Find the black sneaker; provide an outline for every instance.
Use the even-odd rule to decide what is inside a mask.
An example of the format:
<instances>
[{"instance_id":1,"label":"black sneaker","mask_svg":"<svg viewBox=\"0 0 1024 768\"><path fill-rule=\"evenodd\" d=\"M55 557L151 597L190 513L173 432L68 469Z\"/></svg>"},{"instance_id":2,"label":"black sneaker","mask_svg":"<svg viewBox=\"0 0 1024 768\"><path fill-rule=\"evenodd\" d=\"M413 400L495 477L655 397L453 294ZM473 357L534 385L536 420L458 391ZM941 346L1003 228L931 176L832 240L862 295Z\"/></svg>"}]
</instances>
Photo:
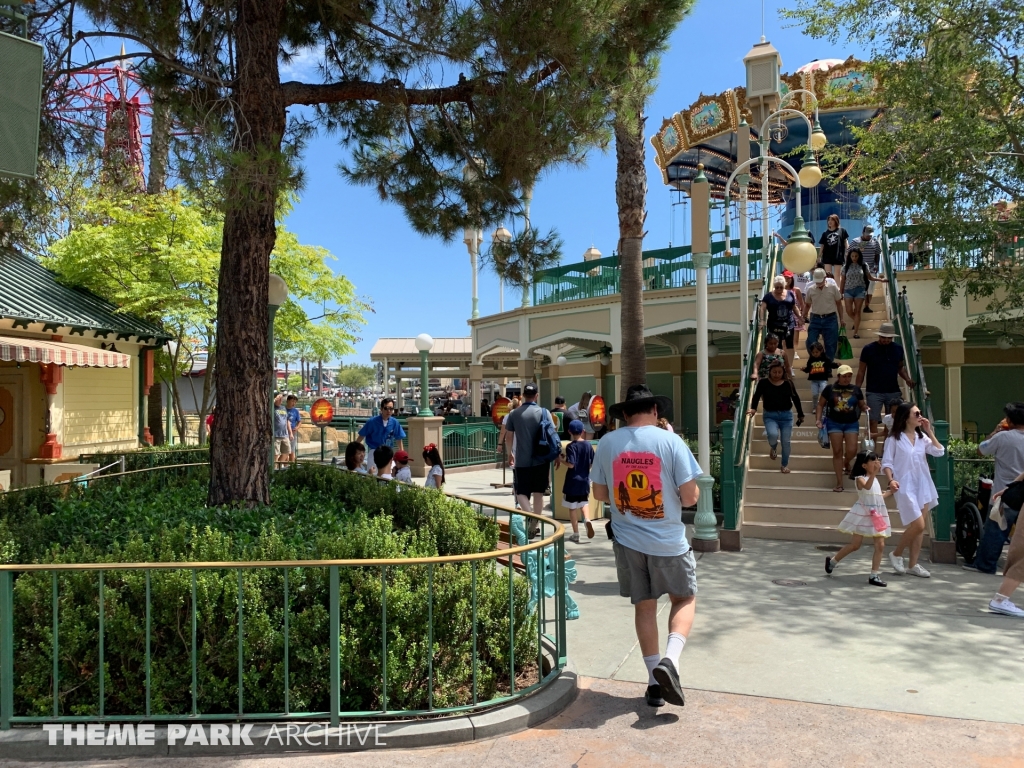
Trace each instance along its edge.
<instances>
[{"instance_id":1,"label":"black sneaker","mask_svg":"<svg viewBox=\"0 0 1024 768\"><path fill-rule=\"evenodd\" d=\"M825 572L830 575L833 573L834 567L833 561L831 556L827 556L825 562Z\"/></svg>"},{"instance_id":2,"label":"black sneaker","mask_svg":"<svg viewBox=\"0 0 1024 768\"><path fill-rule=\"evenodd\" d=\"M874 309L873 311L870 307L864 307L862 311L865 312L869 313L873 313Z\"/></svg>"},{"instance_id":3,"label":"black sneaker","mask_svg":"<svg viewBox=\"0 0 1024 768\"><path fill-rule=\"evenodd\" d=\"M879 575L870 575L868 581L868 583L873 586L883 587L887 587L887 583L881 579Z\"/></svg>"},{"instance_id":4,"label":"black sneaker","mask_svg":"<svg viewBox=\"0 0 1024 768\"><path fill-rule=\"evenodd\" d=\"M665 705L665 701L662 697L661 685L655 684L648 686L645 695L645 699L647 704L652 707L661 707Z\"/></svg>"},{"instance_id":5,"label":"black sneaker","mask_svg":"<svg viewBox=\"0 0 1024 768\"><path fill-rule=\"evenodd\" d=\"M677 706L685 706L684 695L681 686L678 673L674 664L668 658L663 658L653 670L653 674L659 685L667 702Z\"/></svg>"}]
</instances>

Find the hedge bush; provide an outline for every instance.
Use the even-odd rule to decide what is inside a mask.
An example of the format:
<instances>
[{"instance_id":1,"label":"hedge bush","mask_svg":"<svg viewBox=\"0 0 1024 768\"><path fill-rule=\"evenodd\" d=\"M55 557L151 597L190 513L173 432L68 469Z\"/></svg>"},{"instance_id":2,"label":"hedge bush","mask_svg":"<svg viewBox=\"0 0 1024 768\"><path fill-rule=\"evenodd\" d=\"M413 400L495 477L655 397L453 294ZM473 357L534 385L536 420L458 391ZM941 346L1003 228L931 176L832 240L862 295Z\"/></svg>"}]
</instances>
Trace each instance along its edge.
<instances>
[{"instance_id":1,"label":"hedge bush","mask_svg":"<svg viewBox=\"0 0 1024 768\"><path fill-rule=\"evenodd\" d=\"M125 459L125 471L131 471L172 465L209 462L209 446L199 447L194 446L182 448L144 447L128 451L81 454L78 459L80 463L96 463L103 467L119 461L122 455ZM112 469L108 472L114 472L119 470Z\"/></svg>"},{"instance_id":2,"label":"hedge bush","mask_svg":"<svg viewBox=\"0 0 1024 768\"><path fill-rule=\"evenodd\" d=\"M273 506L254 509L205 507L206 469L187 477L145 477L103 481L90 488L39 488L0 496L0 556L7 562L167 562L393 558L465 554L495 549L498 528L462 503L430 490L382 484L326 467L306 466L273 474ZM383 709L382 568L341 567L340 576L342 711ZM233 713L238 707L238 569L196 571L198 711L202 713ZM387 709L426 709L428 698L428 566L387 567ZM284 710L284 569L252 569L242 571L244 639L243 680L246 712L272 713ZM151 571L151 709L156 714L191 713L192 570ZM104 573L105 714L145 713L145 571L124 570ZM329 711L329 575L327 567L289 568L289 701L291 712ZM100 671L98 667L99 573L78 570L59 574L59 697L61 714L97 715ZM433 567L433 703L436 708L472 704L472 566L447 564ZM52 574L22 572L15 580L15 706L17 714L52 715ZM476 567L479 702L488 700L510 688L508 573L485 560ZM513 581L516 675L537 667L536 619L527 613L528 584L518 576Z\"/></svg>"},{"instance_id":3,"label":"hedge bush","mask_svg":"<svg viewBox=\"0 0 1024 768\"><path fill-rule=\"evenodd\" d=\"M979 477L993 478L994 460L981 458L977 453L978 443L952 438L949 442L949 451L953 461L953 471L954 499L958 501L964 488L973 492L977 491Z\"/></svg>"}]
</instances>

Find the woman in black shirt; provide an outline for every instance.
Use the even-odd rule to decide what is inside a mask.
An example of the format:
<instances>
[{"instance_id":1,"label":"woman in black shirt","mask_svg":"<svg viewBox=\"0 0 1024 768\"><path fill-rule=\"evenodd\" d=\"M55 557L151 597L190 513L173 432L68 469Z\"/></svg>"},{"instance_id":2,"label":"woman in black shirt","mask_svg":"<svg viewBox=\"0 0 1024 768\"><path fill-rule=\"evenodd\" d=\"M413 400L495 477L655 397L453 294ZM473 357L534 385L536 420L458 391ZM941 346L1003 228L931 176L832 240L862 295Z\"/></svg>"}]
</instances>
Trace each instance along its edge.
<instances>
[{"instance_id":1,"label":"woman in black shirt","mask_svg":"<svg viewBox=\"0 0 1024 768\"><path fill-rule=\"evenodd\" d=\"M796 426L801 426L804 416L799 397L792 382L786 379L784 365L780 360L772 363L769 371L768 378L759 380L747 415L753 416L756 412L758 404L763 398L763 418L769 444L771 449L770 456L773 461L777 456L777 444L781 439L782 457L781 473L789 473L788 463L790 455L791 437L793 426L792 409L794 405L798 415Z\"/></svg>"},{"instance_id":2,"label":"woman in black shirt","mask_svg":"<svg viewBox=\"0 0 1024 768\"><path fill-rule=\"evenodd\" d=\"M822 233L819 243L821 247L820 261L827 273L831 274L837 285L840 281L842 268L845 262L845 257L848 245L848 232L841 226L840 217L832 213L828 218L826 231Z\"/></svg>"}]
</instances>

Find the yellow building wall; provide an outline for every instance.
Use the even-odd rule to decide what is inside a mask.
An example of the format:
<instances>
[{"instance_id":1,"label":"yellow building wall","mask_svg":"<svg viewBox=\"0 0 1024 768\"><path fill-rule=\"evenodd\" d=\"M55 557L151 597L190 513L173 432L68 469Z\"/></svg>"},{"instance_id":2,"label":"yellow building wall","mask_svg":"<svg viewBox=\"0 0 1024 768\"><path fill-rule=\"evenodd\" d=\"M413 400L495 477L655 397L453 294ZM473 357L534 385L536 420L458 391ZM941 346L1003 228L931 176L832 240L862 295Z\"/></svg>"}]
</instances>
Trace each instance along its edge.
<instances>
[{"instance_id":1,"label":"yellow building wall","mask_svg":"<svg viewBox=\"0 0 1024 768\"><path fill-rule=\"evenodd\" d=\"M137 442L137 427L138 409L137 386L138 371L134 367L126 369L112 368L89 368L67 367L64 372L64 447L89 446L91 450L101 450L105 444L129 442L133 447Z\"/></svg>"}]
</instances>

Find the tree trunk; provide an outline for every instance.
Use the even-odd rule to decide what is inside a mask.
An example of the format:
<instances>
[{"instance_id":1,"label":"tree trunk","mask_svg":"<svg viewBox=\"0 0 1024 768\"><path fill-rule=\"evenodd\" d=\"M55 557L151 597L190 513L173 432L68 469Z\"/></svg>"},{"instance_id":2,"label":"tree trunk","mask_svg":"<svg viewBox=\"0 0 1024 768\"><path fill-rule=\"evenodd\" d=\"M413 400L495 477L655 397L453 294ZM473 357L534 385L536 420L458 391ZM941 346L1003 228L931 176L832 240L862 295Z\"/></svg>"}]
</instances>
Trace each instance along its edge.
<instances>
[{"instance_id":1,"label":"tree trunk","mask_svg":"<svg viewBox=\"0 0 1024 768\"><path fill-rule=\"evenodd\" d=\"M157 85L153 90L153 114L151 122L150 153L150 163L147 187L147 194L159 194L165 191L170 142L171 122L170 110L165 86ZM162 387L155 382L148 396L148 426L153 439L153 444L159 446L165 444Z\"/></svg>"},{"instance_id":2,"label":"tree trunk","mask_svg":"<svg viewBox=\"0 0 1024 768\"><path fill-rule=\"evenodd\" d=\"M282 170L281 142L285 128L285 111L278 70L279 43L285 0L237 0L234 32L237 43L233 123L235 138L225 198L228 202L224 225L218 291L217 356L225 364L216 366L217 426L212 435L209 504L243 503L249 505L269 504L270 404L268 400L272 382L271 359L268 341L269 320L268 299L270 254L276 241L275 212Z\"/></svg>"},{"instance_id":3,"label":"tree trunk","mask_svg":"<svg viewBox=\"0 0 1024 768\"><path fill-rule=\"evenodd\" d=\"M614 125L616 152L616 196L620 233L618 253L620 265L620 311L622 346L620 351L621 379L619 399L624 400L629 386L646 382L646 359L644 336L642 249L643 243L647 186L645 163L644 125L645 119L641 113L633 114L622 112L616 115Z\"/></svg>"}]
</instances>

